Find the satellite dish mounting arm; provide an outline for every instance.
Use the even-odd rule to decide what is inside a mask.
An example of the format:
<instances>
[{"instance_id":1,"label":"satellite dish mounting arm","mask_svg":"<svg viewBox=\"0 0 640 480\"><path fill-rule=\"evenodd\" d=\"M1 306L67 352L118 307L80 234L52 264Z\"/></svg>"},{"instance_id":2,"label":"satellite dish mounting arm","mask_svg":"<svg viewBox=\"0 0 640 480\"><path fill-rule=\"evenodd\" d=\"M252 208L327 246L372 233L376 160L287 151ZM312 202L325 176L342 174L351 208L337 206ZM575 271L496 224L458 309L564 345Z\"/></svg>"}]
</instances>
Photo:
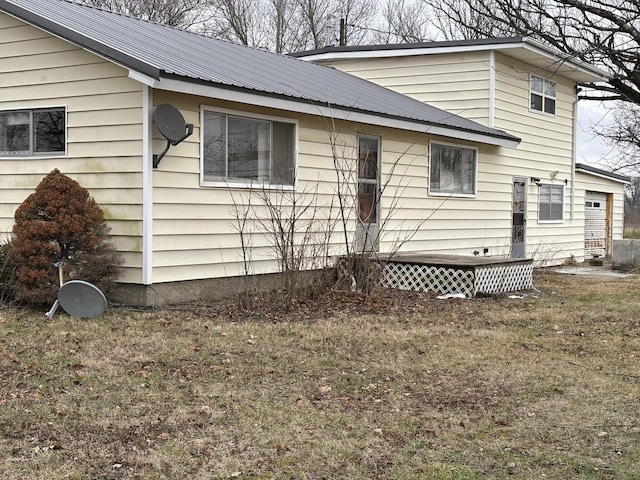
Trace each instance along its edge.
<instances>
[{"instance_id":1,"label":"satellite dish mounting arm","mask_svg":"<svg viewBox=\"0 0 640 480\"><path fill-rule=\"evenodd\" d=\"M175 146L177 145L188 137L193 133L193 124L185 124L186 132L181 138L174 140L167 139L166 145L163 151L159 154L153 154L153 168L157 168L161 160L165 155L168 151L171 146Z\"/></svg>"},{"instance_id":2,"label":"satellite dish mounting arm","mask_svg":"<svg viewBox=\"0 0 640 480\"><path fill-rule=\"evenodd\" d=\"M185 123L183 116L176 108L168 104L161 104L156 107L154 114L154 122L159 131L167 141L165 148L159 155L153 155L153 168L157 168L161 159L165 156L171 145L176 146L192 134L194 125Z\"/></svg>"}]
</instances>

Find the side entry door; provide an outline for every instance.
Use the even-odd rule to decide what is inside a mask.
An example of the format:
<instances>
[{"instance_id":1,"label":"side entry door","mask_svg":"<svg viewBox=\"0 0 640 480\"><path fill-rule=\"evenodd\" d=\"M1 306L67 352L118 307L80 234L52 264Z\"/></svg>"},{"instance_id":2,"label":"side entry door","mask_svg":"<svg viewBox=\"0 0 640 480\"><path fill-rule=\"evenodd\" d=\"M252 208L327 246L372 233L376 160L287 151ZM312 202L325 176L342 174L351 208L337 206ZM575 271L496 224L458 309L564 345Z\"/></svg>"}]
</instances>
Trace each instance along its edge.
<instances>
[{"instance_id":1,"label":"side entry door","mask_svg":"<svg viewBox=\"0 0 640 480\"><path fill-rule=\"evenodd\" d=\"M512 223L511 246L511 258L525 258L526 254L526 199L528 180L525 178L513 178L512 193Z\"/></svg>"}]
</instances>

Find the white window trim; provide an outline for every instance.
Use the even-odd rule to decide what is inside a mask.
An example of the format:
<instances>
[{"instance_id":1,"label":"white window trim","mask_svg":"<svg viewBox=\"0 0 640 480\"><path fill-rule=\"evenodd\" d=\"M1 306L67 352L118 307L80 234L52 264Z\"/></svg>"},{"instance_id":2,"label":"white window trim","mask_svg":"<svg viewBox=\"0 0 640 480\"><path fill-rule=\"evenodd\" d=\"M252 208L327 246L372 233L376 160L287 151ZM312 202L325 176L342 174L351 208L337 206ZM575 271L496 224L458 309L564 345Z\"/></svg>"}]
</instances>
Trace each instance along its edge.
<instances>
[{"instance_id":1,"label":"white window trim","mask_svg":"<svg viewBox=\"0 0 640 480\"><path fill-rule=\"evenodd\" d=\"M276 116L266 115L243 111L201 105L200 118L200 186L218 188L223 187L228 188L247 189L256 188L270 190L280 189L289 190L293 190L297 189L298 177L298 139L299 123L297 119ZM205 132L204 123L205 112L210 112L217 113L250 119L272 121L292 124L294 126L293 145L294 180L293 185L283 185L266 183L250 180L244 181L237 179L229 180L209 181L204 179L204 142L203 137Z\"/></svg>"},{"instance_id":2,"label":"white window trim","mask_svg":"<svg viewBox=\"0 0 640 480\"><path fill-rule=\"evenodd\" d=\"M538 205L537 220L538 224L563 224L565 221L565 191L566 189L564 184L553 183L547 182L542 182L538 187ZM556 220L540 220L540 214L541 196L540 191L541 187L548 187L560 187L562 190L562 219Z\"/></svg>"},{"instance_id":3,"label":"white window trim","mask_svg":"<svg viewBox=\"0 0 640 480\"><path fill-rule=\"evenodd\" d=\"M429 142L429 166L427 182L428 191L428 195L439 197L464 198L476 198L478 190L478 175L479 153L478 147L469 145L444 142L440 141L432 141ZM432 160L432 145L434 144L458 148L462 148L472 150L475 152L474 178L474 193L470 194L447 192L432 191L431 186Z\"/></svg>"},{"instance_id":4,"label":"white window trim","mask_svg":"<svg viewBox=\"0 0 640 480\"><path fill-rule=\"evenodd\" d=\"M530 74L529 79L529 86L528 90L529 94L528 99L529 107L529 111L533 113L543 115L549 117L555 117L557 109L557 102L558 86L557 82L548 79L539 75ZM531 108L531 97L532 93L543 96L543 105L542 110L538 110ZM543 80L543 93L533 92L531 88L531 83L532 76ZM554 113L552 114L544 111L544 98L549 98L555 100ZM544 82L550 82L554 84L556 91L556 95L552 97L545 94L544 91Z\"/></svg>"},{"instance_id":5,"label":"white window trim","mask_svg":"<svg viewBox=\"0 0 640 480\"><path fill-rule=\"evenodd\" d=\"M33 160L48 159L67 158L68 154L68 147L69 143L68 138L68 133L69 129L68 122L68 106L66 105L55 104L55 105L16 106L12 108L4 108L0 109L0 112L17 111L28 111L52 109L64 109L65 125L65 148L63 152L54 152L46 154L41 153L37 153L34 155L4 155L0 154L0 160Z\"/></svg>"}]
</instances>

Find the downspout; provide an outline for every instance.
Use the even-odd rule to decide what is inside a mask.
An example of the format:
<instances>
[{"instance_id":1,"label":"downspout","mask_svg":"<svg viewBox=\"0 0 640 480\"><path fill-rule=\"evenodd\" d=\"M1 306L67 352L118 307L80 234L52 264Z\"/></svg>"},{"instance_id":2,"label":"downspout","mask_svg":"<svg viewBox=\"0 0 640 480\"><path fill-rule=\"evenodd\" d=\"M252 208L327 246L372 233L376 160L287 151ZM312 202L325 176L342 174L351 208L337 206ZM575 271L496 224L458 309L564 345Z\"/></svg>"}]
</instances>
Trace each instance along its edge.
<instances>
[{"instance_id":1,"label":"downspout","mask_svg":"<svg viewBox=\"0 0 640 480\"><path fill-rule=\"evenodd\" d=\"M142 103L143 115L142 134L143 138L142 179L142 281L143 285L153 285L153 279L153 171L152 167L153 159L153 89L143 83L142 88Z\"/></svg>"},{"instance_id":2,"label":"downspout","mask_svg":"<svg viewBox=\"0 0 640 480\"><path fill-rule=\"evenodd\" d=\"M572 121L572 146L571 157L572 161L571 168L571 182L570 205L570 218L573 222L575 213L576 175L577 140L578 118L578 85L575 83L575 97L573 102L572 111L573 118Z\"/></svg>"},{"instance_id":3,"label":"downspout","mask_svg":"<svg viewBox=\"0 0 640 480\"><path fill-rule=\"evenodd\" d=\"M488 127L494 128L495 108L495 100L496 76L495 55L495 51L491 50L489 53L489 84L489 110Z\"/></svg>"}]
</instances>

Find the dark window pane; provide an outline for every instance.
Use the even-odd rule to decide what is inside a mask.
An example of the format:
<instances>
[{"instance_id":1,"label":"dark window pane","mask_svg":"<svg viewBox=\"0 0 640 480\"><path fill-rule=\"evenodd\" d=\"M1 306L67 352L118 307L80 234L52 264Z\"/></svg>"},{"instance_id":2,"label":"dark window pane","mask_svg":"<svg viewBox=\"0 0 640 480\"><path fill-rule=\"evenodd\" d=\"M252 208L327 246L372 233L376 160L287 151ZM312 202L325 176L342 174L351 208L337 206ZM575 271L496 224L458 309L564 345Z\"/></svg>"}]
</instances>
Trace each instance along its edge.
<instances>
[{"instance_id":1,"label":"dark window pane","mask_svg":"<svg viewBox=\"0 0 640 480\"><path fill-rule=\"evenodd\" d=\"M360 219L364 223L377 223L377 184L367 183L360 183L358 186L358 201L359 203L358 208Z\"/></svg>"},{"instance_id":2,"label":"dark window pane","mask_svg":"<svg viewBox=\"0 0 640 480\"><path fill-rule=\"evenodd\" d=\"M233 178L250 179L268 182L270 178L270 124L267 122L237 117L228 117L228 176Z\"/></svg>"},{"instance_id":3,"label":"dark window pane","mask_svg":"<svg viewBox=\"0 0 640 480\"><path fill-rule=\"evenodd\" d=\"M544 109L545 113L554 114L555 114L555 100L550 98L545 98Z\"/></svg>"},{"instance_id":4,"label":"dark window pane","mask_svg":"<svg viewBox=\"0 0 640 480\"><path fill-rule=\"evenodd\" d=\"M358 161L359 169L359 178L370 179L377 179L378 155L378 139L371 137L359 137Z\"/></svg>"},{"instance_id":5,"label":"dark window pane","mask_svg":"<svg viewBox=\"0 0 640 480\"><path fill-rule=\"evenodd\" d=\"M30 116L28 112L0 112L0 152L15 154L28 154L30 150Z\"/></svg>"},{"instance_id":6,"label":"dark window pane","mask_svg":"<svg viewBox=\"0 0 640 480\"><path fill-rule=\"evenodd\" d=\"M475 151L471 149L443 145L433 144L431 150L430 187L432 191L437 192L459 194L475 194Z\"/></svg>"},{"instance_id":7,"label":"dark window pane","mask_svg":"<svg viewBox=\"0 0 640 480\"><path fill-rule=\"evenodd\" d=\"M273 165L272 182L279 185L293 185L295 178L294 153L294 125L277 122L273 122L272 126L273 142L272 163Z\"/></svg>"},{"instance_id":8,"label":"dark window pane","mask_svg":"<svg viewBox=\"0 0 640 480\"><path fill-rule=\"evenodd\" d=\"M532 93L531 96L531 109L533 110L542 111L543 107L543 96Z\"/></svg>"},{"instance_id":9,"label":"dark window pane","mask_svg":"<svg viewBox=\"0 0 640 480\"><path fill-rule=\"evenodd\" d=\"M42 153L55 152L65 152L65 114L64 109L55 109L53 110L42 110L33 112L34 135L35 139L34 144L34 151Z\"/></svg>"},{"instance_id":10,"label":"dark window pane","mask_svg":"<svg viewBox=\"0 0 640 480\"><path fill-rule=\"evenodd\" d=\"M226 116L209 112L205 112L204 119L203 145L204 165L204 180L219 179L226 176Z\"/></svg>"}]
</instances>

